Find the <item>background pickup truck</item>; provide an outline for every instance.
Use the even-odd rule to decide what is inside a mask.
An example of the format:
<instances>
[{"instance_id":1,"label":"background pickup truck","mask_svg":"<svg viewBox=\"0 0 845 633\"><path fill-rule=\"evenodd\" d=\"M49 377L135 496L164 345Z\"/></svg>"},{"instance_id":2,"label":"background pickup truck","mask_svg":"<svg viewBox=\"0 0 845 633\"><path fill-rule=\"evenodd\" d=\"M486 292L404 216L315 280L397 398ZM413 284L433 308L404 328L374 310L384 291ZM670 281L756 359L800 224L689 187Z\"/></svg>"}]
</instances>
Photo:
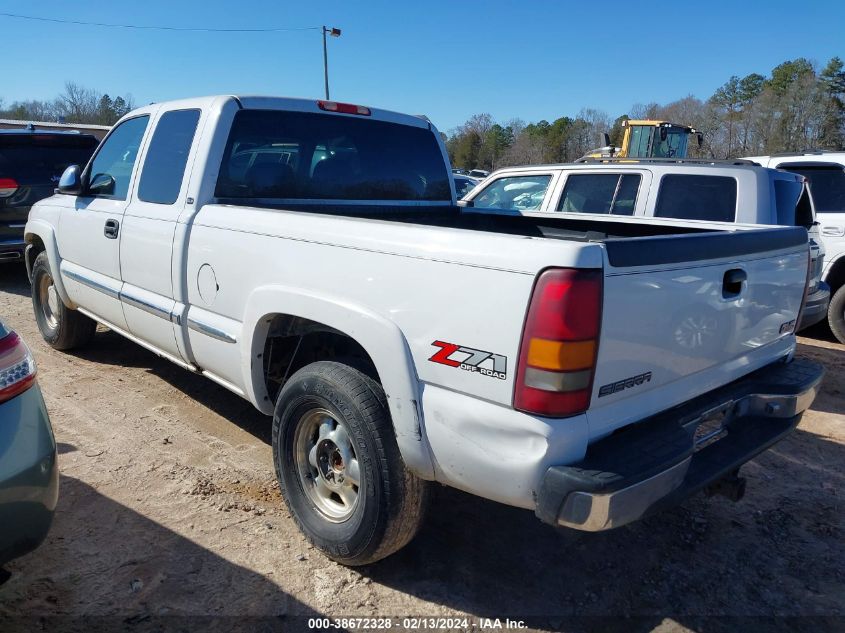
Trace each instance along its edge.
<instances>
[{"instance_id":1,"label":"background pickup truck","mask_svg":"<svg viewBox=\"0 0 845 633\"><path fill-rule=\"evenodd\" d=\"M423 118L328 101L223 96L151 105L135 111L116 124L85 168L68 167L56 195L35 205L26 228L35 317L46 341L62 350L90 341L97 321L193 372L199 372L272 415L274 462L286 502L302 531L330 557L347 564L365 564L393 553L414 537L434 481L535 512L546 523L597 531L625 524L727 476L727 492L742 492L737 468L790 431L813 400L822 371L818 365L794 359L794 333L808 280L807 230L799 227L751 230L662 219L539 217L457 207L444 146L436 129ZM692 319L710 321L712 337L676 337L678 323Z\"/></svg>"},{"instance_id":2,"label":"background pickup truck","mask_svg":"<svg viewBox=\"0 0 845 633\"><path fill-rule=\"evenodd\" d=\"M745 160L710 161L703 159L625 159L582 159L578 164L535 165L500 169L471 191L461 203L468 206L507 208L524 213L552 213L676 218L690 221L719 222L804 227L809 235L811 265L810 284L797 331L811 326L827 317L831 288L821 279L826 256L813 204L815 192L811 195L804 176L764 167ZM691 327L687 335L695 335L699 329Z\"/></svg>"}]
</instances>

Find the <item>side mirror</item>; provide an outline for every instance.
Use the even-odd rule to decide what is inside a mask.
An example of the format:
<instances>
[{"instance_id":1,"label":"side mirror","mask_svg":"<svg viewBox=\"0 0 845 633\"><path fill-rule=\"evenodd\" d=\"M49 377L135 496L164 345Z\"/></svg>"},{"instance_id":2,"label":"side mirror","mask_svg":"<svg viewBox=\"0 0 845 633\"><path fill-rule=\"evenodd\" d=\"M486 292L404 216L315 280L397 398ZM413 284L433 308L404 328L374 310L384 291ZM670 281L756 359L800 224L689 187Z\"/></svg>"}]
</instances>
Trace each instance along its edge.
<instances>
[{"instance_id":1,"label":"side mirror","mask_svg":"<svg viewBox=\"0 0 845 633\"><path fill-rule=\"evenodd\" d=\"M457 202L457 206L463 208L470 208L474 207L474 203L473 200L458 200Z\"/></svg>"},{"instance_id":2,"label":"side mirror","mask_svg":"<svg viewBox=\"0 0 845 633\"><path fill-rule=\"evenodd\" d=\"M110 195L114 193L115 181L111 175L101 173L94 176L91 180L87 188L88 192L93 195Z\"/></svg>"},{"instance_id":3,"label":"side mirror","mask_svg":"<svg viewBox=\"0 0 845 633\"><path fill-rule=\"evenodd\" d=\"M703 145L703 135L702 133L698 133L697 135L698 145L700 147L704 146Z\"/></svg>"},{"instance_id":4,"label":"side mirror","mask_svg":"<svg viewBox=\"0 0 845 633\"><path fill-rule=\"evenodd\" d=\"M668 137L668 132L667 128L663 127L659 127L659 133L660 139L662 142L666 141Z\"/></svg>"},{"instance_id":5,"label":"side mirror","mask_svg":"<svg viewBox=\"0 0 845 633\"><path fill-rule=\"evenodd\" d=\"M610 137L608 133L606 132L602 134L603 142L603 146L608 147L611 145L610 141Z\"/></svg>"},{"instance_id":6,"label":"side mirror","mask_svg":"<svg viewBox=\"0 0 845 633\"><path fill-rule=\"evenodd\" d=\"M82 190L82 181L81 176L82 170L79 165L70 165L64 171L59 181L58 186L55 190L56 193L71 195L79 195Z\"/></svg>"}]
</instances>

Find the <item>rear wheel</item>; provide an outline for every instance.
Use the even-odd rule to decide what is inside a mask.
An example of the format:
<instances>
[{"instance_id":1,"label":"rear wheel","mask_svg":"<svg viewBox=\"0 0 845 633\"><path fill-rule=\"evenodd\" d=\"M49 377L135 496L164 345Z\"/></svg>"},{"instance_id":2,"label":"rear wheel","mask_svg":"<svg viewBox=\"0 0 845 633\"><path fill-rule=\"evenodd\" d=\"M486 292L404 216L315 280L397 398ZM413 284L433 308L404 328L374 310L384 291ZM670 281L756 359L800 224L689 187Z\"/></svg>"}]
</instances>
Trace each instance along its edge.
<instances>
[{"instance_id":1,"label":"rear wheel","mask_svg":"<svg viewBox=\"0 0 845 633\"><path fill-rule=\"evenodd\" d=\"M399 550L413 538L422 522L429 494L429 484L408 472L399 453L384 393L378 383L356 369L336 362L320 361L302 368L291 377L282 389L275 408L272 439L276 471L286 503L298 526L310 541L332 559L347 565L360 565L375 562Z\"/></svg>"},{"instance_id":2,"label":"rear wheel","mask_svg":"<svg viewBox=\"0 0 845 633\"><path fill-rule=\"evenodd\" d=\"M32 301L37 324L44 340L55 349L66 350L81 346L90 341L96 331L96 322L77 311L68 309L58 295L46 253L42 252L36 258L33 265L32 280Z\"/></svg>"},{"instance_id":3,"label":"rear wheel","mask_svg":"<svg viewBox=\"0 0 845 633\"><path fill-rule=\"evenodd\" d=\"M845 344L845 284L837 289L830 300L828 312L828 320L831 331L839 342Z\"/></svg>"}]
</instances>

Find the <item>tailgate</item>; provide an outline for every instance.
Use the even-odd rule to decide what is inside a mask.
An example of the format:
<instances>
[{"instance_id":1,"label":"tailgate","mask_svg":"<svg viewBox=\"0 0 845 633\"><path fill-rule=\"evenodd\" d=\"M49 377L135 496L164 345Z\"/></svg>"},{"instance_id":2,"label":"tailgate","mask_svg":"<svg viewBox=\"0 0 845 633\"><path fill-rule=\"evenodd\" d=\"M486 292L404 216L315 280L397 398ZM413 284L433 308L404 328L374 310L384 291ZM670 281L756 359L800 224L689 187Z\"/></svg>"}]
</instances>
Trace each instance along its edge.
<instances>
[{"instance_id":1,"label":"tailgate","mask_svg":"<svg viewBox=\"0 0 845 633\"><path fill-rule=\"evenodd\" d=\"M804 296L808 262L807 232L802 228L776 228L614 240L605 242L605 269L602 326L591 404L588 414L591 438L602 436L615 429L681 403L742 376L788 354L794 346L793 330Z\"/></svg>"}]
</instances>

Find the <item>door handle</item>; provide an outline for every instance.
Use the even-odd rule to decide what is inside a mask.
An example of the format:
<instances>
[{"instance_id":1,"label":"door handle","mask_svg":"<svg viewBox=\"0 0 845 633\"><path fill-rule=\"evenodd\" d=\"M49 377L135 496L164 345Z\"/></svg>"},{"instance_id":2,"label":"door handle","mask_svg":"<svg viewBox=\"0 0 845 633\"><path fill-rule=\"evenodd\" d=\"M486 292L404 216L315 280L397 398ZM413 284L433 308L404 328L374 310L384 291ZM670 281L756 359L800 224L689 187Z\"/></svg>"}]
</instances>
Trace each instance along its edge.
<instances>
[{"instance_id":1,"label":"door handle","mask_svg":"<svg viewBox=\"0 0 845 633\"><path fill-rule=\"evenodd\" d=\"M108 219L105 224L104 231L104 236L110 239L115 239L118 237L119 227L119 221L112 219Z\"/></svg>"}]
</instances>

